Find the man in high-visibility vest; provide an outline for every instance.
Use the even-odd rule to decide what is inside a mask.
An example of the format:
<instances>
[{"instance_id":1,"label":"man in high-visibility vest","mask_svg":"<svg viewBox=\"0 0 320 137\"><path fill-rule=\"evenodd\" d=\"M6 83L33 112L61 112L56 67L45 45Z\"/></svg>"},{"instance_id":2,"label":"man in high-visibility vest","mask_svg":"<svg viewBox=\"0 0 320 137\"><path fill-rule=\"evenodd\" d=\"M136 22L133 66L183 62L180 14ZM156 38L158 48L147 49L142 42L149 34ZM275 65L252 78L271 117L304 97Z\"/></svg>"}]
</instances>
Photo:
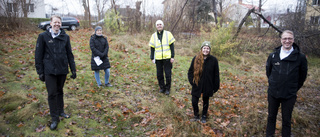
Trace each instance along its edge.
<instances>
[{"instance_id":1,"label":"man in high-visibility vest","mask_svg":"<svg viewBox=\"0 0 320 137\"><path fill-rule=\"evenodd\" d=\"M156 64L157 74L158 83L160 88L159 92L168 95L170 94L171 80L171 74L172 64L174 61L174 44L175 40L171 32L167 31L163 29L164 25L163 21L157 19L156 24L157 32L156 32L152 35L150 40L149 45L151 48L151 52L150 57L152 61L152 62ZM164 77L163 72L165 73L166 83L164 81Z\"/></svg>"}]
</instances>

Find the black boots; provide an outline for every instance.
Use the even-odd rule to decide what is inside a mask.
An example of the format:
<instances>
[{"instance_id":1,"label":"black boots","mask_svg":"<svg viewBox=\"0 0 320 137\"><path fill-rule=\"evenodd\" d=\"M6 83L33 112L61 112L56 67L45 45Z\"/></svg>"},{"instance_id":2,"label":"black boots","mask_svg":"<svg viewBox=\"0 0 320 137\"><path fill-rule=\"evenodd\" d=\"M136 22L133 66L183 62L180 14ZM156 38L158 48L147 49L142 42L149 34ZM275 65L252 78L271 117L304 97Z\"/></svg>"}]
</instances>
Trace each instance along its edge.
<instances>
[{"instance_id":1,"label":"black boots","mask_svg":"<svg viewBox=\"0 0 320 137\"><path fill-rule=\"evenodd\" d=\"M160 88L159 93L164 93L166 91L162 88Z\"/></svg>"},{"instance_id":2,"label":"black boots","mask_svg":"<svg viewBox=\"0 0 320 137\"><path fill-rule=\"evenodd\" d=\"M190 121L192 122L199 121L200 120L199 115L197 115L193 117Z\"/></svg>"},{"instance_id":3,"label":"black boots","mask_svg":"<svg viewBox=\"0 0 320 137\"><path fill-rule=\"evenodd\" d=\"M51 122L50 127L51 130L55 130L57 127L60 120L52 120L52 124ZM71 117L67 114L63 113L62 113L58 116L60 116L67 119Z\"/></svg>"},{"instance_id":4,"label":"black boots","mask_svg":"<svg viewBox=\"0 0 320 137\"><path fill-rule=\"evenodd\" d=\"M170 93L170 89L166 89L166 91L164 88L160 88L159 93L165 93L167 95L171 94Z\"/></svg>"},{"instance_id":5,"label":"black boots","mask_svg":"<svg viewBox=\"0 0 320 137\"><path fill-rule=\"evenodd\" d=\"M60 121L52 121L51 126L50 124L50 128L51 130L55 130L56 129L59 122Z\"/></svg>"},{"instance_id":6,"label":"black boots","mask_svg":"<svg viewBox=\"0 0 320 137\"><path fill-rule=\"evenodd\" d=\"M67 114L63 113L62 114L61 112L60 116L66 118L67 119L71 117Z\"/></svg>"},{"instance_id":7,"label":"black boots","mask_svg":"<svg viewBox=\"0 0 320 137\"><path fill-rule=\"evenodd\" d=\"M165 92L166 95L169 95L170 93L170 89L167 89Z\"/></svg>"},{"instance_id":8,"label":"black boots","mask_svg":"<svg viewBox=\"0 0 320 137\"><path fill-rule=\"evenodd\" d=\"M206 115L202 115L201 123L206 123Z\"/></svg>"}]
</instances>

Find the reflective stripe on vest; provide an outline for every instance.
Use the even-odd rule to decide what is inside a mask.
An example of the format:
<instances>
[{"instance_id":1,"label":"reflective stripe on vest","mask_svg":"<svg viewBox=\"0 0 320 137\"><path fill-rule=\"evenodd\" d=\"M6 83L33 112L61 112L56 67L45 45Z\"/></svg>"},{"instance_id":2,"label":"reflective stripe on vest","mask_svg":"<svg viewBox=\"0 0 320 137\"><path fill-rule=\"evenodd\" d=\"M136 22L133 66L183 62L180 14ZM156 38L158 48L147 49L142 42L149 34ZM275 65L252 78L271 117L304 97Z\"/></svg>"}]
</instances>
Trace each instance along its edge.
<instances>
[{"instance_id":1,"label":"reflective stripe on vest","mask_svg":"<svg viewBox=\"0 0 320 137\"><path fill-rule=\"evenodd\" d=\"M171 33L167 31L164 30L161 43L157 36L157 32L153 34L149 43L149 47L150 46L155 48L155 57L153 57L157 60L166 59L172 58L171 57L170 43L173 43L175 40ZM169 39L170 36L170 41Z\"/></svg>"}]
</instances>

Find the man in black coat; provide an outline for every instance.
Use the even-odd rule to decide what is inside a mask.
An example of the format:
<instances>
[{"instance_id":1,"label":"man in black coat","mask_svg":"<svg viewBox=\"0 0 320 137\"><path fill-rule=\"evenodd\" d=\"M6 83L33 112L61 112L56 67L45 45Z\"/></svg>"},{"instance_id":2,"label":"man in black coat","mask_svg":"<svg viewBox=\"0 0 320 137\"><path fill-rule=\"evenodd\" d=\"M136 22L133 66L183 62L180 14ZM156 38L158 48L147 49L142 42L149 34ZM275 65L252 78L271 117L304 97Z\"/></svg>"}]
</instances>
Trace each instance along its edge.
<instances>
[{"instance_id":1,"label":"man in black coat","mask_svg":"<svg viewBox=\"0 0 320 137\"><path fill-rule=\"evenodd\" d=\"M266 74L268 78L269 85L268 92L268 120L266 134L267 137L274 136L275 132L276 120L278 109L281 103L282 121L282 137L290 137L291 133L291 120L293 108L296 101L297 95L298 90L302 87L305 80L306 80L308 67L307 66L307 60L305 55L301 53L298 46L294 42L294 35L292 31L286 30L281 34L281 46L275 49L275 52L271 53L267 59L266 68Z\"/></svg>"},{"instance_id":2,"label":"man in black coat","mask_svg":"<svg viewBox=\"0 0 320 137\"><path fill-rule=\"evenodd\" d=\"M69 73L68 66L69 65L72 72L71 78L76 79L76 69L73 55L70 42L70 38L63 29L60 29L61 25L61 17L57 16L51 16L51 28L40 34L39 35L37 41L35 55L35 62L36 70L40 80L45 82L48 93L48 100L52 122L50 126L50 130L55 130L59 122L59 116L66 118L70 117L69 115L65 114L64 110L63 93L63 87L66 79L66 75Z\"/></svg>"}]
</instances>

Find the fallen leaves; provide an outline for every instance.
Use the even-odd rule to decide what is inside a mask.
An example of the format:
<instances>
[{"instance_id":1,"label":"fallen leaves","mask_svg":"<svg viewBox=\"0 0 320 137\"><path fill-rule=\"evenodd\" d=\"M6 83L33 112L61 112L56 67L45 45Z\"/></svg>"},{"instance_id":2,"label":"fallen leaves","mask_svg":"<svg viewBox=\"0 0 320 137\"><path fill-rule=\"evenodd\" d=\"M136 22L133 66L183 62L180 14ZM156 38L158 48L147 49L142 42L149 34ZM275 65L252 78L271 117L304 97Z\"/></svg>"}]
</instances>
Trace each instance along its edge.
<instances>
[{"instance_id":1,"label":"fallen leaves","mask_svg":"<svg viewBox=\"0 0 320 137\"><path fill-rule=\"evenodd\" d=\"M37 132L41 132L45 131L46 126L44 125L40 125L34 130Z\"/></svg>"},{"instance_id":2,"label":"fallen leaves","mask_svg":"<svg viewBox=\"0 0 320 137\"><path fill-rule=\"evenodd\" d=\"M4 91L0 91L0 97L1 97L6 93Z\"/></svg>"},{"instance_id":3,"label":"fallen leaves","mask_svg":"<svg viewBox=\"0 0 320 137\"><path fill-rule=\"evenodd\" d=\"M24 123L21 122L16 125L16 126L20 128L24 126Z\"/></svg>"}]
</instances>

